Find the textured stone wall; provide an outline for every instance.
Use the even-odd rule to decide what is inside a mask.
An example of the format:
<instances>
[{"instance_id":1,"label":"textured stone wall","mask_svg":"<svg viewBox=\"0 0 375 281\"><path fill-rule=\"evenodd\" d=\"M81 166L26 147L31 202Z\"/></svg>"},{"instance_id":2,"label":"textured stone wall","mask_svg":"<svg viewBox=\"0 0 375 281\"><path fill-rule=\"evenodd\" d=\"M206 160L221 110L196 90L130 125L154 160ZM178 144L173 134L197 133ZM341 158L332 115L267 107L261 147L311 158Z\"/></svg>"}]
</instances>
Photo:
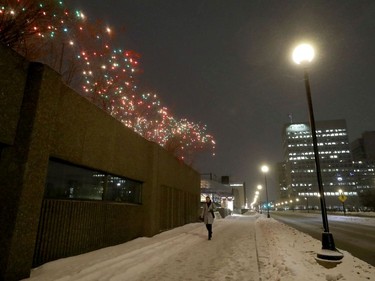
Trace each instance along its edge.
<instances>
[{"instance_id":1,"label":"textured stone wall","mask_svg":"<svg viewBox=\"0 0 375 281\"><path fill-rule=\"evenodd\" d=\"M7 144L12 144L15 137L16 128L18 121L26 79L28 64L24 59L10 49L4 47L0 44L0 142Z\"/></svg>"},{"instance_id":2,"label":"textured stone wall","mask_svg":"<svg viewBox=\"0 0 375 281\"><path fill-rule=\"evenodd\" d=\"M162 216L173 219L168 228L195 221L198 207L200 190L200 177L198 173L174 157L155 143L147 141L63 84L60 75L44 65L37 63L28 63L9 49L0 46L0 144L2 149L0 157L0 280L18 280L28 277L33 261L46 261L124 242L137 236L150 236L162 231ZM88 204L84 201L73 204L69 201L62 203L44 200L44 190L49 157L57 158L78 165L128 178L142 182L142 204L135 205L112 203L96 202ZM74 222L64 215L68 212L76 212L76 216L84 218L85 222L80 230ZM71 235L62 235L58 229L60 219L65 222ZM98 237L86 234L92 232L103 233L100 243L96 243ZM46 240L53 245L54 252L43 244ZM173 208L168 209L162 204L167 200ZM59 208L60 215L56 216L56 212L51 211L54 207ZM175 192L161 192L165 186ZM97 229L106 229L101 232ZM172 194L183 194L178 196Z\"/></svg>"}]
</instances>

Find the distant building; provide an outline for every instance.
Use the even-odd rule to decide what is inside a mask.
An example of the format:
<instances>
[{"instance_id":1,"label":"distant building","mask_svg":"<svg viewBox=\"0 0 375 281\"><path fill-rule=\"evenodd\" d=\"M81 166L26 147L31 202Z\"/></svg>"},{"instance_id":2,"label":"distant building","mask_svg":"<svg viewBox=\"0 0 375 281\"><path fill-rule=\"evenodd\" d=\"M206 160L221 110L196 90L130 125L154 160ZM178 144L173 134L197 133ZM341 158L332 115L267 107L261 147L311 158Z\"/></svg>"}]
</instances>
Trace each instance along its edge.
<instances>
[{"instance_id":1,"label":"distant building","mask_svg":"<svg viewBox=\"0 0 375 281\"><path fill-rule=\"evenodd\" d=\"M232 190L234 197L234 210L239 211L240 211L247 208L246 195L246 188L245 183L240 183L233 182L229 184L232 189Z\"/></svg>"},{"instance_id":2,"label":"distant building","mask_svg":"<svg viewBox=\"0 0 375 281\"><path fill-rule=\"evenodd\" d=\"M230 182L229 176L222 176L220 182L214 174L210 173L208 174L201 174L201 202L204 202L206 196L210 196L212 201L222 208L231 210L232 211L239 212L246 207L246 192L245 183L238 183Z\"/></svg>"},{"instance_id":3,"label":"distant building","mask_svg":"<svg viewBox=\"0 0 375 281\"><path fill-rule=\"evenodd\" d=\"M359 190L362 190L370 188L375 188L375 131L368 131L363 133L361 138L357 139L350 144L352 156L353 158L354 172Z\"/></svg>"},{"instance_id":4,"label":"distant building","mask_svg":"<svg viewBox=\"0 0 375 281\"><path fill-rule=\"evenodd\" d=\"M355 180L357 184L357 188L359 192L363 190L371 188L375 188L375 161L353 161Z\"/></svg>"},{"instance_id":5,"label":"distant building","mask_svg":"<svg viewBox=\"0 0 375 281\"><path fill-rule=\"evenodd\" d=\"M205 174L201 175L201 202L205 202L205 197L208 196L210 197L212 201L218 205L224 207L228 207L223 205L223 198L225 198L231 201L232 201L233 197L233 193L232 190L229 185L222 184L217 178L214 174L210 173L211 174ZM231 206L233 206L234 205L232 203ZM233 207L231 208L233 211Z\"/></svg>"},{"instance_id":6,"label":"distant building","mask_svg":"<svg viewBox=\"0 0 375 281\"><path fill-rule=\"evenodd\" d=\"M279 173L280 190L282 191L280 201L293 208L320 208L319 191L318 187L313 146L311 132L309 123L291 123L284 126L282 131L283 151L283 163L280 164ZM328 209L335 209L340 208L341 203L338 199L340 189L347 198L346 206L356 205L358 201L355 178L353 172L352 160L351 156L346 124L345 120L316 121L316 130L322 178L324 188L326 203Z\"/></svg>"},{"instance_id":7,"label":"distant building","mask_svg":"<svg viewBox=\"0 0 375 281\"><path fill-rule=\"evenodd\" d=\"M280 198L287 199L288 197L287 179L286 174L286 163L284 162L279 162L281 163L277 163L276 168L279 186L279 190Z\"/></svg>"},{"instance_id":8,"label":"distant building","mask_svg":"<svg viewBox=\"0 0 375 281\"><path fill-rule=\"evenodd\" d=\"M373 131L367 132L369 131L362 133L362 137L352 142L350 145L352 156L354 161L374 161L375 163L375 131Z\"/></svg>"}]
</instances>

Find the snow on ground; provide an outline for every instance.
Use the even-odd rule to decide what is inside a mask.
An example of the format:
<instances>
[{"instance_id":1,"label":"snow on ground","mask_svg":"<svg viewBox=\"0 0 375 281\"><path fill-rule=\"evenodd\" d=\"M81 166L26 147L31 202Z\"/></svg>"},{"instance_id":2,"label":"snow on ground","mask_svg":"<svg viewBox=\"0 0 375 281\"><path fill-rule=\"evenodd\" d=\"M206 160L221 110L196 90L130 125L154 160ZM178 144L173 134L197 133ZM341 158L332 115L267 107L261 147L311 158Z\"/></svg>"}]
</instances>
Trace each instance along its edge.
<instances>
[{"instance_id":1,"label":"snow on ground","mask_svg":"<svg viewBox=\"0 0 375 281\"><path fill-rule=\"evenodd\" d=\"M308 281L323 280L331 281L340 280L355 281L364 280L375 280L375 268L365 262L354 257L348 252L340 250L344 255L342 262L335 267L328 269L318 264L315 259L317 253L321 247L321 241L315 239L286 225L271 219L262 218L257 220L257 236L264 236L258 246L259 253L265 252L264 257L260 253L261 272L262 280L281 280L279 281L300 280Z\"/></svg>"},{"instance_id":2,"label":"snow on ground","mask_svg":"<svg viewBox=\"0 0 375 281\"><path fill-rule=\"evenodd\" d=\"M201 223L192 223L148 238L142 237L126 243L77 256L58 260L43 265L33 270L30 278L24 280L32 280L45 281L49 280L60 281L83 280L127 281L156 280L160 281L211 280L228 281L232 280L245 281L261 280L282 281L304 280L308 281L323 280L331 281L340 280L352 281L375 280L375 268L344 251L344 258L342 263L333 268L328 269L318 264L314 258L321 247L321 242L305 234L272 219L268 219L263 216L252 214L240 216L232 216L225 219L217 219L214 224L213 231L213 239L208 241L205 226Z\"/></svg>"}]
</instances>

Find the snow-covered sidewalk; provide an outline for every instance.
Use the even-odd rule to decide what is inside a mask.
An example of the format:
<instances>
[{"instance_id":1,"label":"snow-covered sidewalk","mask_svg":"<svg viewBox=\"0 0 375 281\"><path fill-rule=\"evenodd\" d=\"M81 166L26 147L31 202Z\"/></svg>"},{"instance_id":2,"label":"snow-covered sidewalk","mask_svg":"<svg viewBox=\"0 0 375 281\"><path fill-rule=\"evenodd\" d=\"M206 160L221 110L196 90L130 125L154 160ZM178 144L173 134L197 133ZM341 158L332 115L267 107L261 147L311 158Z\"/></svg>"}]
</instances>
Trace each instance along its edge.
<instances>
[{"instance_id":1,"label":"snow-covered sidewalk","mask_svg":"<svg viewBox=\"0 0 375 281\"><path fill-rule=\"evenodd\" d=\"M321 242L311 237L272 219L253 214L254 215L232 216L225 219L217 219L214 224L212 241L208 241L206 230L203 223L193 223L162 233L150 238L141 238L116 246L103 249L77 256L59 260L45 264L33 270L30 278L24 280L57 280L61 281L80 280L130 281L145 280L172 281L195 280L220 280L224 281L233 280L276 280L282 281L293 280L346 280L350 281L359 280L375 280L375 268L345 252L343 262L334 268L328 269L318 264L314 258L321 246Z\"/></svg>"}]
</instances>

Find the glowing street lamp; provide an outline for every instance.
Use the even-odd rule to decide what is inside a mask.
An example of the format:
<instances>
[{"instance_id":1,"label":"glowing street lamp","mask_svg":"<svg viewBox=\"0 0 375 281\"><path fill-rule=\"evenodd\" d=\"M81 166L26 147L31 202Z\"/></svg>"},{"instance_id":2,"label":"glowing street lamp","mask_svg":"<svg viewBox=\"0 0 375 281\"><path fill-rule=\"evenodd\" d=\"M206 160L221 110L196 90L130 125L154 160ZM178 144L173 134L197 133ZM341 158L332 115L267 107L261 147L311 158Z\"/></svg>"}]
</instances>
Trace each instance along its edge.
<instances>
[{"instance_id":1,"label":"glowing street lamp","mask_svg":"<svg viewBox=\"0 0 375 281\"><path fill-rule=\"evenodd\" d=\"M322 218L324 231L322 234L322 252L317 254L317 259L325 260L338 261L343 258L343 254L338 251L335 246L333 236L329 231L329 229L323 185L322 180L319 157L316 133L315 122L309 79L308 70L307 66L313 59L315 55L314 49L311 45L307 44L301 44L294 49L292 56L295 63L303 66L304 72L304 80L306 92L309 111L310 123L313 145L315 162L316 170L320 199Z\"/></svg>"},{"instance_id":2,"label":"glowing street lamp","mask_svg":"<svg viewBox=\"0 0 375 281\"><path fill-rule=\"evenodd\" d=\"M265 182L266 193L267 213L267 218L270 218L269 211L269 206L268 195L267 184L267 180L266 175L269 170L269 167L265 165L264 164L261 168L261 170L264 174Z\"/></svg>"},{"instance_id":3,"label":"glowing street lamp","mask_svg":"<svg viewBox=\"0 0 375 281\"><path fill-rule=\"evenodd\" d=\"M315 52L312 46L308 44L300 44L294 49L292 57L293 57L293 61L297 64L301 64L310 63L313 59L315 55Z\"/></svg>"}]
</instances>

